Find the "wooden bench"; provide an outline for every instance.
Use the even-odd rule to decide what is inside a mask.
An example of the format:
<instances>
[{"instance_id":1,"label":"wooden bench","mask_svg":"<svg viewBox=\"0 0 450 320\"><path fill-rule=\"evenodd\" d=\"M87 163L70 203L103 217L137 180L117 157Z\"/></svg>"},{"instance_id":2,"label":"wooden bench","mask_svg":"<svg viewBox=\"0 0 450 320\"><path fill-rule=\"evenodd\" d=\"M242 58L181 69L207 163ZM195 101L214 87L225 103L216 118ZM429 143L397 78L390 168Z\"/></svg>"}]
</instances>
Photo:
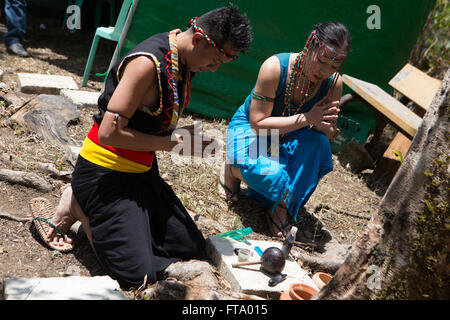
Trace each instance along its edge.
<instances>
[{"instance_id":1,"label":"wooden bench","mask_svg":"<svg viewBox=\"0 0 450 320\"><path fill-rule=\"evenodd\" d=\"M401 71L390 80L389 85L397 91L415 103L424 110L427 111L431 103L441 84L440 80L431 77L415 67L409 64L408 64L403 67Z\"/></svg>"},{"instance_id":2,"label":"wooden bench","mask_svg":"<svg viewBox=\"0 0 450 320\"><path fill-rule=\"evenodd\" d=\"M345 74L343 76L343 82L352 89L353 93L350 93L342 97L340 105L341 107L350 101L357 100L369 105L374 113L376 124L374 135L371 141L366 147L369 153L378 141L387 123L391 123L399 131L377 164L374 174L378 176L387 175L390 180L399 166L398 153L405 157L413 138L422 122L422 118L430 105L432 100L440 87L441 81L433 78L411 65L407 64L388 82L392 88L403 96L398 100L386 92L376 85L350 76ZM418 106L412 110L405 105L407 100L414 102Z\"/></svg>"}]
</instances>

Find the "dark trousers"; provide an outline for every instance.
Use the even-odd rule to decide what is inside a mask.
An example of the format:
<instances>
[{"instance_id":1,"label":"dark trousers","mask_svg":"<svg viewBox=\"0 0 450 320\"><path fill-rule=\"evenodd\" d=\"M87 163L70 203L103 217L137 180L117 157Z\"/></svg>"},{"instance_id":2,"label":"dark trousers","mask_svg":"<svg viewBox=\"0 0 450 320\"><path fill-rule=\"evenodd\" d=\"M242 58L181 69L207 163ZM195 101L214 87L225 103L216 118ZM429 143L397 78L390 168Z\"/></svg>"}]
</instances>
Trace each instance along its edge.
<instances>
[{"instance_id":1,"label":"dark trousers","mask_svg":"<svg viewBox=\"0 0 450 320\"><path fill-rule=\"evenodd\" d=\"M5 34L4 38L6 46L8 47L15 43L22 43L24 37L26 33L26 9L27 5L26 0L5 0L5 4L6 26L9 31Z\"/></svg>"},{"instance_id":2,"label":"dark trousers","mask_svg":"<svg viewBox=\"0 0 450 320\"><path fill-rule=\"evenodd\" d=\"M112 278L118 281L123 288L138 288L143 282L145 275L149 283L157 282L158 274L166 268L171 263L182 260L200 259L206 244L205 240L186 210L171 188L160 176L155 159L151 170L145 173L123 173L104 168L90 162L79 156L72 177L72 187L74 195L83 211L88 217L94 245L97 256Z\"/></svg>"}]
</instances>

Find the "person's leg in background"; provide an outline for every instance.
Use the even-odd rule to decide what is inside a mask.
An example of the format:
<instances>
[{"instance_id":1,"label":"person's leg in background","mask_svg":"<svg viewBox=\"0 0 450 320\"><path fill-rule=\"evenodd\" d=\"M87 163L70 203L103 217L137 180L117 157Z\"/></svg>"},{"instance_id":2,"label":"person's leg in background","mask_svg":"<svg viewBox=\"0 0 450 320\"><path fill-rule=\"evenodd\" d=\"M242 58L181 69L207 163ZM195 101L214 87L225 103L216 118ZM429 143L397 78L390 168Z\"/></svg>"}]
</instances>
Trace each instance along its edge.
<instances>
[{"instance_id":1,"label":"person's leg in background","mask_svg":"<svg viewBox=\"0 0 450 320\"><path fill-rule=\"evenodd\" d=\"M24 57L29 57L29 53L25 50L22 44L24 37L26 33L26 13L27 5L26 0L5 0L5 6L6 26L8 30L4 37L6 46L9 53L15 54Z\"/></svg>"}]
</instances>

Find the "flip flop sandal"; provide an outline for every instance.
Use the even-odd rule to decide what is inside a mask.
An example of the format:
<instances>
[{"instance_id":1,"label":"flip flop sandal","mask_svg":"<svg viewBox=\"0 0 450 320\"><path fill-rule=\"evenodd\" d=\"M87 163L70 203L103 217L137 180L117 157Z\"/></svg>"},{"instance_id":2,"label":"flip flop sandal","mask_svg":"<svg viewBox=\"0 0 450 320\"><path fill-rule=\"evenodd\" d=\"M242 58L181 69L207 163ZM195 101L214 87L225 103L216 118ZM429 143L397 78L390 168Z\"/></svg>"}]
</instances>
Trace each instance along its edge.
<instances>
[{"instance_id":1,"label":"flip flop sandal","mask_svg":"<svg viewBox=\"0 0 450 320\"><path fill-rule=\"evenodd\" d=\"M280 225L273 220L270 213L266 213L266 219L268 225L269 225L269 229L272 233L272 229L270 226L271 225L275 226L282 234L284 236L288 233L284 231L288 226L292 226L293 225L291 222L289 216L286 222L280 226ZM272 236L276 236L276 233L273 233Z\"/></svg>"},{"instance_id":2,"label":"flip flop sandal","mask_svg":"<svg viewBox=\"0 0 450 320\"><path fill-rule=\"evenodd\" d=\"M46 235L50 227L54 229L66 240L66 235L55 225L49 221L55 212L53 207L47 199L38 197L40 198L34 198L30 200L30 204L31 212L33 218L33 222L42 240L51 248L58 251L63 252L67 252L73 250L73 244L65 243L61 246L57 246L52 243L54 242L46 240Z\"/></svg>"}]
</instances>

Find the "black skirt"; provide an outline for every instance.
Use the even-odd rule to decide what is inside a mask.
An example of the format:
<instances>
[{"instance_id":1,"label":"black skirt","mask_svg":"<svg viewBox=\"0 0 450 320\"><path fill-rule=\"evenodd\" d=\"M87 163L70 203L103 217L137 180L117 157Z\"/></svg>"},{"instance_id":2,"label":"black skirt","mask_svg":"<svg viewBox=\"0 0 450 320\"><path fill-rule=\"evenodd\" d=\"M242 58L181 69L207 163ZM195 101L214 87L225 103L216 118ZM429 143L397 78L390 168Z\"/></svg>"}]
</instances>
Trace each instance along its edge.
<instances>
[{"instance_id":1,"label":"black skirt","mask_svg":"<svg viewBox=\"0 0 450 320\"><path fill-rule=\"evenodd\" d=\"M149 282L155 282L157 278L157 273L164 270L168 265L176 261L195 259L200 257L205 247L205 239L172 189L159 175L156 159L154 160L151 170L145 173L125 173L111 170L92 163L79 156L72 177L72 187L74 195L83 211L89 218L95 250L100 261L109 272L112 278L117 280L122 287L128 288L141 286L146 275Z\"/></svg>"}]
</instances>

